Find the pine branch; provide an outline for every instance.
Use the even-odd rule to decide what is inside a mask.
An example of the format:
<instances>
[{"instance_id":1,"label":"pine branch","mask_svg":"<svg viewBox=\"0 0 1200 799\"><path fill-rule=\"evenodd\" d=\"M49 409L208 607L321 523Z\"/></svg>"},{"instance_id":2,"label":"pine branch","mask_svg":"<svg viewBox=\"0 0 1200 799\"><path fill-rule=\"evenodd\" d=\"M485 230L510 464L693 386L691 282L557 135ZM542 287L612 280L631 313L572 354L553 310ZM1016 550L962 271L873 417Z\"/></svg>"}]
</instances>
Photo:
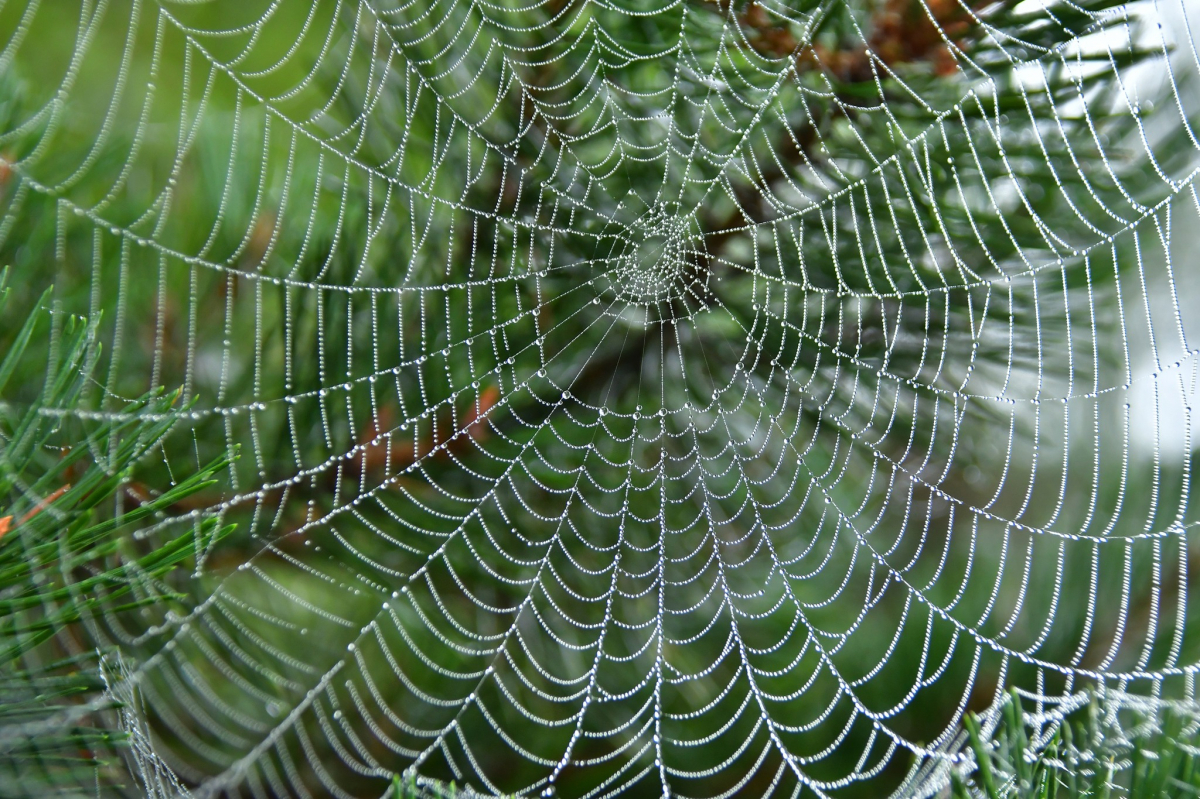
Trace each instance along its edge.
<instances>
[{"instance_id":1,"label":"pine branch","mask_svg":"<svg viewBox=\"0 0 1200 799\"><path fill-rule=\"evenodd\" d=\"M1194 703L1176 703L1092 688L1081 708L1060 719L1040 720L1041 730L1022 711L1021 698L1015 691L1007 696L999 709L1000 720L989 737L982 732L983 718L971 715L964 720L974 764L967 774L952 773L950 795L955 799L1071 799L1075 797L1110 797L1114 799L1148 799L1166 796L1200 796L1200 769L1196 761L1200 751L1200 707Z\"/></svg>"},{"instance_id":2,"label":"pine branch","mask_svg":"<svg viewBox=\"0 0 1200 799\"><path fill-rule=\"evenodd\" d=\"M40 795L44 792L116 788L132 779L123 762L131 731L113 715L132 711L114 692L112 669L121 652L93 630L129 612L173 600L169 573L194 560L233 530L212 518L141 553L130 545L130 533L167 512L181 500L213 485L230 460L218 458L152 499L125 512L118 501L132 468L164 438L176 419L178 394L148 394L118 412L101 416L83 432L76 429L82 391L90 379L86 355L95 344L95 325L74 317L63 324L57 353L46 370L43 388L33 403L0 405L0 624L0 777L6 796ZM47 293L9 346L0 365L0 392L12 375L29 370L29 344L53 316L44 310ZM0 311L8 297L7 272L0 274Z\"/></svg>"}]
</instances>

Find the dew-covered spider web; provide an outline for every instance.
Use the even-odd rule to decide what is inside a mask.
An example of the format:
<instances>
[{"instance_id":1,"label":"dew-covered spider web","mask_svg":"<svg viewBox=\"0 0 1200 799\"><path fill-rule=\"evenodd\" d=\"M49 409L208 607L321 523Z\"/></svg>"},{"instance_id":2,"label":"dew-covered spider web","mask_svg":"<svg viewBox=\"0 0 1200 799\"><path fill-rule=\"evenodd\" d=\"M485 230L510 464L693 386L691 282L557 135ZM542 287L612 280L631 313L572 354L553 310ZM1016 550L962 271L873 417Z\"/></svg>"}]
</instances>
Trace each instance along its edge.
<instances>
[{"instance_id":1,"label":"dew-covered spider web","mask_svg":"<svg viewBox=\"0 0 1200 799\"><path fill-rule=\"evenodd\" d=\"M1194 701L1200 644L1192 591L1197 515L1189 503L1200 296L1195 132L1198 8L1171 2L904 0L663 0L320 0L8 0L0 5L0 248L31 301L52 283L54 311L100 321L86 406L63 413L102 419L153 387L184 389L174 430L130 478L121 502L136 505L222 452L239 455L222 483L161 515L132 542L148 546L216 516L239 527L149 606L91 620L93 645L119 650L160 783L201 796L385 796L404 782L453 781L480 793L571 796L932 795L964 766L962 720L1016 689L1031 711L1051 715L1094 685L1149 698Z\"/></svg>"}]
</instances>

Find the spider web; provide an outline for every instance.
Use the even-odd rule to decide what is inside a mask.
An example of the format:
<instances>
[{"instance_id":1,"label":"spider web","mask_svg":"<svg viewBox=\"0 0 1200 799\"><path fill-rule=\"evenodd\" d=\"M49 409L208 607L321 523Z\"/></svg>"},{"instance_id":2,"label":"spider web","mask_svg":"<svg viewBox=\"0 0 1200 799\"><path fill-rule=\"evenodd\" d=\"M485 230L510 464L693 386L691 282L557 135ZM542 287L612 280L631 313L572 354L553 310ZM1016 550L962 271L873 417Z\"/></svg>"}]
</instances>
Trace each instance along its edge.
<instances>
[{"instance_id":1,"label":"spider web","mask_svg":"<svg viewBox=\"0 0 1200 799\"><path fill-rule=\"evenodd\" d=\"M112 413L149 388L181 385L194 402L128 493L153 492L217 452L241 452L223 490L155 522L143 542L215 516L240 523L240 540L207 553L179 598L96 621L92 635L124 652L146 716L138 741L199 796L384 795L405 779L453 779L481 792L539 795L835 795L849 789L932 795L961 763L963 713L991 709L1012 685L1040 712L1089 686L1193 700L1197 650L1191 604L1190 417L1196 378L1189 251L1198 213L1188 81L1199 67L1186 6L1053 3L634 2L153 2L33 0L0 5L4 246L20 280L56 284L61 309L102 318L90 415Z\"/></svg>"}]
</instances>

